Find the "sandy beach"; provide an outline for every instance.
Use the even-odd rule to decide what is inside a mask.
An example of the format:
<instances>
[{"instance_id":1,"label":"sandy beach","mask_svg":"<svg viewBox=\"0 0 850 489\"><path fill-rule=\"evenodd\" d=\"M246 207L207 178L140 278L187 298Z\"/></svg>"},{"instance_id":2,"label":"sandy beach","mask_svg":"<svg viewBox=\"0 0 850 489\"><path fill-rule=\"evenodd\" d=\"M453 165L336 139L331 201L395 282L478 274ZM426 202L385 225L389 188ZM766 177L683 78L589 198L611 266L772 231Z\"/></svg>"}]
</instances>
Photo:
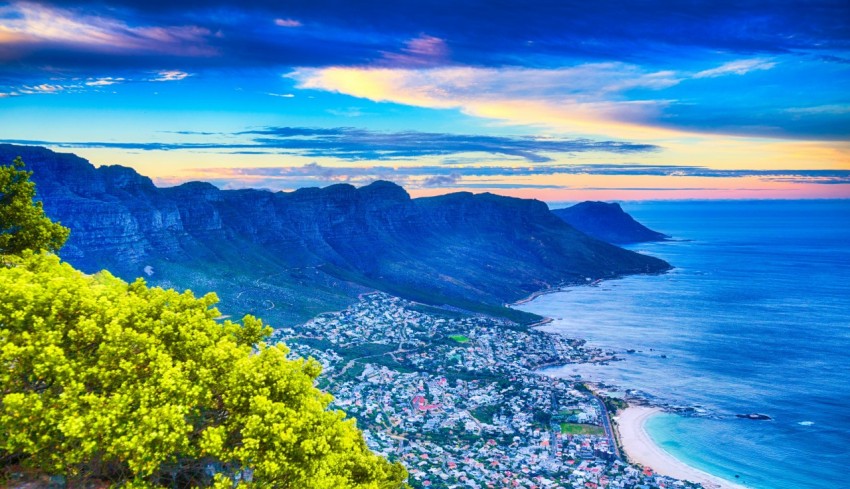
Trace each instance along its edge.
<instances>
[{"instance_id":1,"label":"sandy beach","mask_svg":"<svg viewBox=\"0 0 850 489\"><path fill-rule=\"evenodd\" d=\"M644 426L647 420L654 415L662 411L656 408L637 406L628 408L619 414L615 419L621 443L630 461L650 468L659 474L702 484L707 489L746 489L745 486L727 481L687 465L675 458L653 442L646 431Z\"/></svg>"}]
</instances>

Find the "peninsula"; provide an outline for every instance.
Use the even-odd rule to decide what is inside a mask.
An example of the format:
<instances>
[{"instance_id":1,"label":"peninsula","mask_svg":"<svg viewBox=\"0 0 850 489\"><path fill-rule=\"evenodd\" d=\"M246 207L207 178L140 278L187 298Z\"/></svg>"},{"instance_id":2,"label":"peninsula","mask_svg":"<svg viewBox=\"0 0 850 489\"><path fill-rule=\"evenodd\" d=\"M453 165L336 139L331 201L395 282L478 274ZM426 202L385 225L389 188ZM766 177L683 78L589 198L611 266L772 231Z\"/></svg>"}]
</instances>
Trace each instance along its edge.
<instances>
[{"instance_id":1,"label":"peninsula","mask_svg":"<svg viewBox=\"0 0 850 489\"><path fill-rule=\"evenodd\" d=\"M552 213L580 231L603 241L615 244L626 244L653 241L660 241L670 238L666 235L650 229L638 222L622 209L618 203L611 203L592 201L587 201L565 208L552 209Z\"/></svg>"}]
</instances>

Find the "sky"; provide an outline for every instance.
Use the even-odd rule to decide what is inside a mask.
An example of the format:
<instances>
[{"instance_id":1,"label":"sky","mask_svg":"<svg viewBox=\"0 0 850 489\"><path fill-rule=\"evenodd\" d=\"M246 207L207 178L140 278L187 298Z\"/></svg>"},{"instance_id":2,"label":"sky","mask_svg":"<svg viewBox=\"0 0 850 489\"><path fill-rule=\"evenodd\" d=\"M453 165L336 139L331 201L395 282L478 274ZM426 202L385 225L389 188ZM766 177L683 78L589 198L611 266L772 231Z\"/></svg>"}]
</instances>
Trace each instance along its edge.
<instances>
[{"instance_id":1,"label":"sky","mask_svg":"<svg viewBox=\"0 0 850 489\"><path fill-rule=\"evenodd\" d=\"M302 1L230 0L63 0L0 3L0 142L39 145L84 156L93 163L129 165L162 187L200 179L224 188L284 190L344 183L360 186L379 179L395 181L416 197L458 191L486 192L558 202L596 200L850 198L850 4L846 1L687 1L457 0L435 1L320 0Z\"/></svg>"}]
</instances>

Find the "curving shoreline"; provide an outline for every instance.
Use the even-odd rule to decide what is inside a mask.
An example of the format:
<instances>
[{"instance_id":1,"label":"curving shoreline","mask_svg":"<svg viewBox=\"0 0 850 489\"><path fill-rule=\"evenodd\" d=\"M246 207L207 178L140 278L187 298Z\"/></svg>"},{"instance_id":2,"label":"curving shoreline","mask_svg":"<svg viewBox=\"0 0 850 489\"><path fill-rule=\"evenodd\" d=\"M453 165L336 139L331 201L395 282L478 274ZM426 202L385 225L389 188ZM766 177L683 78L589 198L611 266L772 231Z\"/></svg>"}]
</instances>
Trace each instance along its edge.
<instances>
[{"instance_id":1,"label":"curving shoreline","mask_svg":"<svg viewBox=\"0 0 850 489\"><path fill-rule=\"evenodd\" d=\"M690 466L677 459L652 441L645 427L646 422L653 416L663 412L660 408L638 406L625 408L615 419L620 442L630 462L639 464L650 468L659 474L702 484L707 489L747 489L746 486L731 482Z\"/></svg>"}]
</instances>

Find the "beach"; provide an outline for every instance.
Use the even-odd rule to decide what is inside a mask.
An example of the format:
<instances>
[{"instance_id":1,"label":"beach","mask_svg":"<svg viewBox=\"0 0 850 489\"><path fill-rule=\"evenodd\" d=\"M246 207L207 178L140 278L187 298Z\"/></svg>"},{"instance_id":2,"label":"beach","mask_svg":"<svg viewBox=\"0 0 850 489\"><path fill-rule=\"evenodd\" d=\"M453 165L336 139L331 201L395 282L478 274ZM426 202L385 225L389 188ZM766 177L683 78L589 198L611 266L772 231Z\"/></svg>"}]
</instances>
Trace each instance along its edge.
<instances>
[{"instance_id":1,"label":"beach","mask_svg":"<svg viewBox=\"0 0 850 489\"><path fill-rule=\"evenodd\" d=\"M645 428L645 424L648 419L662 411L657 408L638 406L625 409L615 419L620 441L624 450L630 461L652 469L659 474L702 484L707 489L745 489L745 486L727 481L690 466L675 458L653 442Z\"/></svg>"}]
</instances>

